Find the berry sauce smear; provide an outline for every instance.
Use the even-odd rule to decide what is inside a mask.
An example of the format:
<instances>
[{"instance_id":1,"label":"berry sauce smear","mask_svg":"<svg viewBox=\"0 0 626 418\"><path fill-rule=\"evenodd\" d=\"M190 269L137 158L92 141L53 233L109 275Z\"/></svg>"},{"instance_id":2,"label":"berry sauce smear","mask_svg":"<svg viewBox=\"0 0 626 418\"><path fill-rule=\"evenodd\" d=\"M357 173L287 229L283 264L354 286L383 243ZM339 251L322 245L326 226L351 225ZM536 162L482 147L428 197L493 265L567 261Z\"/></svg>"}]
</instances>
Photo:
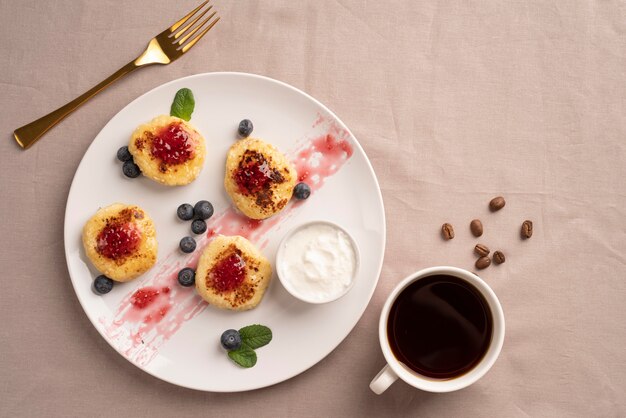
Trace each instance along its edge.
<instances>
[{"instance_id":1,"label":"berry sauce smear","mask_svg":"<svg viewBox=\"0 0 626 418\"><path fill-rule=\"evenodd\" d=\"M143 309L151 305L161 292L161 290L151 287L146 287L138 290L132 295L130 299L130 303L135 307L139 309Z\"/></svg>"},{"instance_id":2,"label":"berry sauce smear","mask_svg":"<svg viewBox=\"0 0 626 418\"><path fill-rule=\"evenodd\" d=\"M159 322L164 318L170 309L169 299L170 287L166 286L160 288L152 286L146 286L135 291L130 298L130 303L134 311L133 316L138 317L143 315L143 323ZM155 305L160 302L160 306Z\"/></svg>"},{"instance_id":3,"label":"berry sauce smear","mask_svg":"<svg viewBox=\"0 0 626 418\"><path fill-rule=\"evenodd\" d=\"M193 157L193 142L188 132L178 123L174 123L164 128L152 138L152 145L151 152L154 157L169 165L175 165L182 164L189 160Z\"/></svg>"}]
</instances>

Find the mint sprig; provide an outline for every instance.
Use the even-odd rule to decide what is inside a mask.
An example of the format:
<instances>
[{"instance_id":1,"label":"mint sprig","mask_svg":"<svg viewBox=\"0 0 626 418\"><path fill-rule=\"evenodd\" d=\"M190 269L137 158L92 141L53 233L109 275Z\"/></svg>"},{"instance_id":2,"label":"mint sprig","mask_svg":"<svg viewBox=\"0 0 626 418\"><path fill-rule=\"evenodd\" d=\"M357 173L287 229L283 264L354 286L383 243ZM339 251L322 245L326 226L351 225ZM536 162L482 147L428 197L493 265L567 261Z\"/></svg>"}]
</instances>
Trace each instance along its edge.
<instances>
[{"instance_id":1,"label":"mint sprig","mask_svg":"<svg viewBox=\"0 0 626 418\"><path fill-rule=\"evenodd\" d=\"M238 349L230 351L228 353L229 358L239 365L245 368L250 368L254 366L257 361L257 357L255 351L251 348L244 344Z\"/></svg>"},{"instance_id":2,"label":"mint sprig","mask_svg":"<svg viewBox=\"0 0 626 418\"><path fill-rule=\"evenodd\" d=\"M272 338L272 331L268 327L258 324L242 327L239 332L242 339L242 343L253 349L256 349L268 344Z\"/></svg>"},{"instance_id":3,"label":"mint sprig","mask_svg":"<svg viewBox=\"0 0 626 418\"><path fill-rule=\"evenodd\" d=\"M191 90L187 88L183 88L178 90L175 96L171 106L170 115L178 117L186 121L190 120L195 107L195 100L193 94Z\"/></svg>"},{"instance_id":4,"label":"mint sprig","mask_svg":"<svg viewBox=\"0 0 626 418\"><path fill-rule=\"evenodd\" d=\"M231 360L242 367L247 368L253 367L257 361L257 356L254 350L266 345L272 340L272 331L266 326L255 324L241 328L239 331L242 343L239 349L228 351L228 355Z\"/></svg>"}]
</instances>

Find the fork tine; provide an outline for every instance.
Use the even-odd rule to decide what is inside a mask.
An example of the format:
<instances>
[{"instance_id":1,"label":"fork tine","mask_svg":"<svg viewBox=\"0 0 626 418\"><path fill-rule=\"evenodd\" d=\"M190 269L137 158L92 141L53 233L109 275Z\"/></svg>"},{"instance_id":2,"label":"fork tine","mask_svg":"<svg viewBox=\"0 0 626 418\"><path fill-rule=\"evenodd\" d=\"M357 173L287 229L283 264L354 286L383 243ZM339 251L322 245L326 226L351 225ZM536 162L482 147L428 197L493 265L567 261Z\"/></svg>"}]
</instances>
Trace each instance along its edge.
<instances>
[{"instance_id":1,"label":"fork tine","mask_svg":"<svg viewBox=\"0 0 626 418\"><path fill-rule=\"evenodd\" d=\"M182 18L169 28L170 32L172 33L174 32L182 25L192 16L199 10L207 4L209 0L205 0L202 4L190 12L185 16Z\"/></svg>"},{"instance_id":2,"label":"fork tine","mask_svg":"<svg viewBox=\"0 0 626 418\"><path fill-rule=\"evenodd\" d=\"M197 36L182 47L182 53L185 53L197 43L209 30L213 28L213 27L220 19L219 15L212 23L201 32Z\"/></svg>"},{"instance_id":3,"label":"fork tine","mask_svg":"<svg viewBox=\"0 0 626 418\"><path fill-rule=\"evenodd\" d=\"M214 12L210 15L202 22L179 40L176 42L180 45L181 45L197 32L199 30L210 20L215 16L217 12Z\"/></svg>"},{"instance_id":4,"label":"fork tine","mask_svg":"<svg viewBox=\"0 0 626 418\"><path fill-rule=\"evenodd\" d=\"M213 5L211 5L201 13L188 24L183 28L174 34L173 39L177 39L203 17L206 13L212 9Z\"/></svg>"}]
</instances>

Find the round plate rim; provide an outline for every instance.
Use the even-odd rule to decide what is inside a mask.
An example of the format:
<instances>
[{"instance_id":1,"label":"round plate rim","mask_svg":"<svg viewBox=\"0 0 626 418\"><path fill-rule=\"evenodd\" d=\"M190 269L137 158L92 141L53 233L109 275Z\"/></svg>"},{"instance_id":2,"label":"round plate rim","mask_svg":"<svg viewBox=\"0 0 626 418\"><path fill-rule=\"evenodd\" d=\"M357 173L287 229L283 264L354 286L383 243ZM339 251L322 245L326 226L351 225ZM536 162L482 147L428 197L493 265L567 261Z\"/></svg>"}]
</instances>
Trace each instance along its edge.
<instances>
[{"instance_id":1,"label":"round plate rim","mask_svg":"<svg viewBox=\"0 0 626 418\"><path fill-rule=\"evenodd\" d=\"M64 246L66 263L74 292L84 312L93 326L101 336L114 350L135 367L156 378L174 385L200 391L220 393L235 393L265 388L288 380L303 373L320 362L336 349L352 331L367 309L380 279L386 247L386 218L383 197L377 177L370 160L356 137L340 118L325 105L307 93L287 83L265 76L251 73L241 72L222 71L220 72L211 72L199 73L175 79L154 87L134 99L112 116L96 135L89 146L85 151L74 174L67 197L64 219ZM96 324L97 320L86 307L87 303L76 289L71 267L68 246L70 239L68 230L70 198L75 190L77 179L77 175L85 161L84 157L89 151L98 137L116 117L136 102L156 90L181 81L212 76L236 76L254 78L279 85L303 96L310 100L329 114L355 139L354 145L365 155L365 162L374 179L377 195L377 201L381 204L382 214L382 256L377 268L375 282L368 295L367 302L363 307L345 335L324 355L300 368L288 376L273 380L261 385L254 385L237 390L224 390L208 389L173 381L166 377L160 376L134 362L126 356L122 355Z\"/></svg>"}]
</instances>

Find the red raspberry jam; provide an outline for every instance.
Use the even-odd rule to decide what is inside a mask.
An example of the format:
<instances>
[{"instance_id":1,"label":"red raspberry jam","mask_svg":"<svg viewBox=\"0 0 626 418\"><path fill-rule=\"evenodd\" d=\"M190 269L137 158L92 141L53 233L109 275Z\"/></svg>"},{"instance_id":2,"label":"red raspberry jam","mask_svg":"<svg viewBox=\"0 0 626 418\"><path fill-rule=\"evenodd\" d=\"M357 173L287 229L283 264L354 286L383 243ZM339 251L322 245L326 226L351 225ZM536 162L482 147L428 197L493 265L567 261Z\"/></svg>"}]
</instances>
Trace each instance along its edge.
<instances>
[{"instance_id":1,"label":"red raspberry jam","mask_svg":"<svg viewBox=\"0 0 626 418\"><path fill-rule=\"evenodd\" d=\"M182 127L180 123L174 123L160 130L152 139L152 144L151 152L154 157L169 165L176 165L184 163L193 157L193 143L188 132Z\"/></svg>"},{"instance_id":2,"label":"red raspberry jam","mask_svg":"<svg viewBox=\"0 0 626 418\"><path fill-rule=\"evenodd\" d=\"M138 248L141 241L141 235L133 223L119 223L117 224L107 225L99 234L97 238L97 252L107 258L117 260L129 256Z\"/></svg>"},{"instance_id":3,"label":"red raspberry jam","mask_svg":"<svg viewBox=\"0 0 626 418\"><path fill-rule=\"evenodd\" d=\"M282 183L284 179L278 170L272 170L268 162L262 154L252 150L246 150L240 162L238 168L233 172L233 177L241 192L247 194L256 194L265 189L268 189L272 182Z\"/></svg>"},{"instance_id":4,"label":"red raspberry jam","mask_svg":"<svg viewBox=\"0 0 626 418\"><path fill-rule=\"evenodd\" d=\"M145 287L138 290L132 295L130 299L130 303L134 306L140 309L143 309L151 304L158 297L161 292L159 289L151 287Z\"/></svg>"},{"instance_id":5,"label":"red raspberry jam","mask_svg":"<svg viewBox=\"0 0 626 418\"><path fill-rule=\"evenodd\" d=\"M212 287L219 292L226 292L234 290L241 285L245 277L245 269L246 263L239 254L234 253L220 260L213 268L209 276L212 280Z\"/></svg>"}]
</instances>

